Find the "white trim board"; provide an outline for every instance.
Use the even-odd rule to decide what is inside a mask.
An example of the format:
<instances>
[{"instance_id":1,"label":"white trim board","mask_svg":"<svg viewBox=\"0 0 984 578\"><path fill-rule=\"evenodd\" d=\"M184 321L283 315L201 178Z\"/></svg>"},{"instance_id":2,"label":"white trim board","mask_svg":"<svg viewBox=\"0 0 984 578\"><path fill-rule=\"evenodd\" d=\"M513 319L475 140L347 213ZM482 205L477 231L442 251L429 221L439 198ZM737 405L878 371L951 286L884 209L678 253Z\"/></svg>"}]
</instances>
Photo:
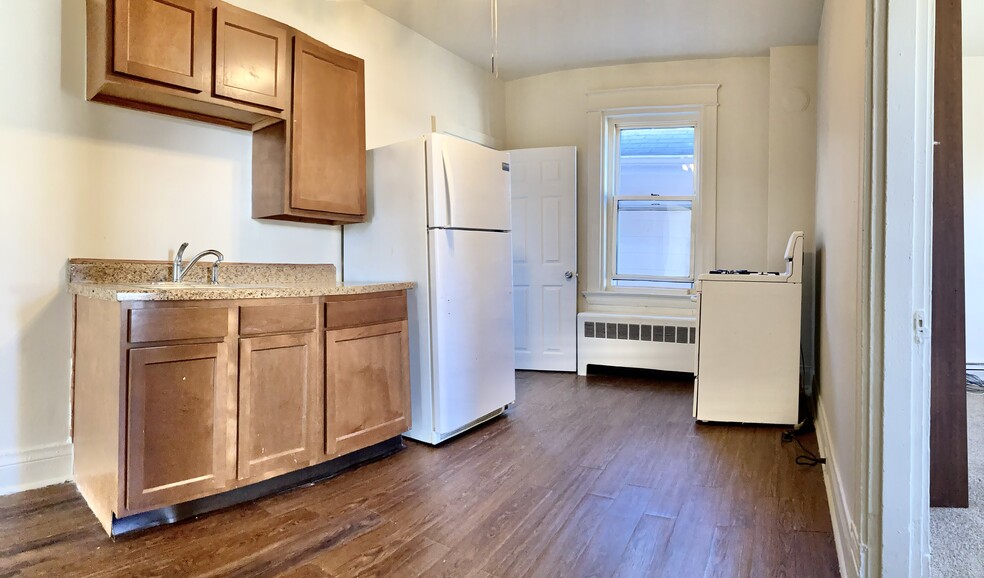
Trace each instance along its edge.
<instances>
[{"instance_id":1,"label":"white trim board","mask_svg":"<svg viewBox=\"0 0 984 578\"><path fill-rule=\"evenodd\" d=\"M913 317L918 312L927 312L930 323L932 202L935 12L933 2L868 0L868 99L867 172L870 179L863 198L864 254L860 349L864 363L861 374L862 468L860 513L861 561L863 575L914 578L929 576L929 393L930 359L927 339L913 334Z\"/></svg>"},{"instance_id":2,"label":"white trim board","mask_svg":"<svg viewBox=\"0 0 984 578\"><path fill-rule=\"evenodd\" d=\"M824 481L833 530L840 574L844 578L860 578L860 554L861 546L857 527L850 518L846 498L845 489L838 470L836 455L831 452L832 442L829 436L829 425L822 399L817 399L817 418L815 424L820 454L827 461L822 466Z\"/></svg>"},{"instance_id":3,"label":"white trim board","mask_svg":"<svg viewBox=\"0 0 984 578\"><path fill-rule=\"evenodd\" d=\"M52 444L21 450L0 451L0 495L16 493L72 480L73 464L73 447L70 441Z\"/></svg>"}]
</instances>

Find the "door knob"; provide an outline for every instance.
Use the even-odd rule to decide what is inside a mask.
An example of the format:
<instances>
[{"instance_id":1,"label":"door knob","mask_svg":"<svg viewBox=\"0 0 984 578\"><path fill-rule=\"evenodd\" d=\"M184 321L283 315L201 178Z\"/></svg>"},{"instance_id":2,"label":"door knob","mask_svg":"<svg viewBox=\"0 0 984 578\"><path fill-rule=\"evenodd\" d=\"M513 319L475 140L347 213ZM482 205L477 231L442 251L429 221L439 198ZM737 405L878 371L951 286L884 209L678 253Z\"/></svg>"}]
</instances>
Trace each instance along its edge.
<instances>
[{"instance_id":1,"label":"door knob","mask_svg":"<svg viewBox=\"0 0 984 578\"><path fill-rule=\"evenodd\" d=\"M573 278L574 277L574 273L571 271L566 271L565 274L565 278L568 279L568 280Z\"/></svg>"}]
</instances>

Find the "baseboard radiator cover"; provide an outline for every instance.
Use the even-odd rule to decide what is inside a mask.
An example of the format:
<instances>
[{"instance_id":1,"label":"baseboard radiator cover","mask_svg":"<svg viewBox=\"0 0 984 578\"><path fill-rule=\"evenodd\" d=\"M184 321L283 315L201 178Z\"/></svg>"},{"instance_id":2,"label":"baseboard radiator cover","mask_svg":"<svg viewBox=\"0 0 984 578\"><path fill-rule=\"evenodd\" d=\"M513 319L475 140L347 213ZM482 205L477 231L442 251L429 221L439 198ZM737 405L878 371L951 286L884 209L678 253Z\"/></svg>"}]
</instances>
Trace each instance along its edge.
<instances>
[{"instance_id":1,"label":"baseboard radiator cover","mask_svg":"<svg viewBox=\"0 0 984 578\"><path fill-rule=\"evenodd\" d=\"M586 375L588 365L598 365L689 373L695 373L696 353L696 321L693 317L656 316L585 312L578 314L578 375Z\"/></svg>"}]
</instances>

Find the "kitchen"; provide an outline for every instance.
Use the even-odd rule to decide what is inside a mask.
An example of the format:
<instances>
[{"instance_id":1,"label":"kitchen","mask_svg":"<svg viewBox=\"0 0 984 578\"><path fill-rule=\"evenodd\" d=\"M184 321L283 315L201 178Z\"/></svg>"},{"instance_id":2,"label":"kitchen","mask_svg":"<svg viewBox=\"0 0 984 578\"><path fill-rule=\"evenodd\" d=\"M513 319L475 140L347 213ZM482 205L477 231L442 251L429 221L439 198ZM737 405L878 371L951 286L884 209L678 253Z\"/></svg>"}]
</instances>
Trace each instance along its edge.
<instances>
[{"instance_id":1,"label":"kitchen","mask_svg":"<svg viewBox=\"0 0 984 578\"><path fill-rule=\"evenodd\" d=\"M12 280L6 292L17 300L4 325L19 336L9 354L18 360L4 365L4 383L13 385L1 430L6 448L33 448L25 479L53 481L71 468L70 419L71 299L65 288L69 257L166 260L185 239L197 250L215 246L237 262L342 263L342 233L338 227L251 219L252 143L248 133L85 101L85 10L82 2L68 1L18 5L18 18L35 23L29 28L61 31L27 57L24 40L4 50L24 87L4 114L5 174L13 175L15 196L3 229L37 245L36 250L11 253L11 269L30 273ZM612 72L618 79L563 78L568 96L553 94L556 78L535 77L504 83L360 2L298 2L279 4L240 1L233 4L290 25L366 62L366 148L373 149L439 130L492 137L502 149L574 144L585 154L584 111L574 93L656 84L720 83L717 259L721 267L777 269L791 226L774 215L802 211L803 204L772 196L773 165L769 157L785 148L779 142L801 143L771 124L769 57L760 56L698 61L687 67L674 62L629 65ZM439 552L449 529L436 529L407 547ZM412 469L449 461L460 444L437 449ZM588 230L597 208L584 204L578 230ZM592 269L589 252L582 248L579 272L587 277ZM580 513L589 518L607 503L587 501ZM551 400L531 395L527 407L550 409ZM589 402L613 409L623 403L600 395ZM564 424L558 421L543 426L560 435ZM519 376L520 386L537 378L532 374ZM476 430L477 440L500 430ZM466 494L469 485L459 480L453 487ZM337 526L354 523L354 515Z\"/></svg>"}]
</instances>

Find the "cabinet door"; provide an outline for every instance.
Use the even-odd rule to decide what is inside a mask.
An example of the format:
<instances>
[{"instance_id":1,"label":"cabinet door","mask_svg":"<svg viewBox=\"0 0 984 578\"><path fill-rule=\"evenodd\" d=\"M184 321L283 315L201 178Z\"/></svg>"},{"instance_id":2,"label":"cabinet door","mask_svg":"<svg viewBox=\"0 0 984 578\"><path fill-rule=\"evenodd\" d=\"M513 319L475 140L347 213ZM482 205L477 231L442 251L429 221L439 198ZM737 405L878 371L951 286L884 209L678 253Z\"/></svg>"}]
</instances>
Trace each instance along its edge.
<instances>
[{"instance_id":1,"label":"cabinet door","mask_svg":"<svg viewBox=\"0 0 984 578\"><path fill-rule=\"evenodd\" d=\"M287 109L289 84L287 71L288 35L286 27L276 22L246 11L222 4L215 11L215 39L214 92L216 96L280 110Z\"/></svg>"},{"instance_id":2,"label":"cabinet door","mask_svg":"<svg viewBox=\"0 0 984 578\"><path fill-rule=\"evenodd\" d=\"M406 320L369 326L327 331L326 350L326 445L328 455L342 455L388 439L407 431L410 427L408 330Z\"/></svg>"},{"instance_id":3,"label":"cabinet door","mask_svg":"<svg viewBox=\"0 0 984 578\"><path fill-rule=\"evenodd\" d=\"M200 92L205 89L210 49L208 11L202 0L116 0L113 18L114 26L113 63L114 71L148 80Z\"/></svg>"},{"instance_id":4,"label":"cabinet door","mask_svg":"<svg viewBox=\"0 0 984 578\"><path fill-rule=\"evenodd\" d=\"M239 479L261 479L310 465L316 456L311 429L321 410L314 401L320 385L316 333L281 335L240 339L239 388Z\"/></svg>"},{"instance_id":5,"label":"cabinet door","mask_svg":"<svg viewBox=\"0 0 984 578\"><path fill-rule=\"evenodd\" d=\"M226 346L223 342L191 345L178 345L129 350L126 467L126 506L130 513L179 503L220 492L232 481L234 464L227 454L227 428L235 417L229 409L230 368Z\"/></svg>"},{"instance_id":6,"label":"cabinet door","mask_svg":"<svg viewBox=\"0 0 984 578\"><path fill-rule=\"evenodd\" d=\"M365 178L366 174L364 82L364 64L362 60L301 37L295 37L294 55L293 120L290 206L295 209L363 216L366 212Z\"/></svg>"}]
</instances>

